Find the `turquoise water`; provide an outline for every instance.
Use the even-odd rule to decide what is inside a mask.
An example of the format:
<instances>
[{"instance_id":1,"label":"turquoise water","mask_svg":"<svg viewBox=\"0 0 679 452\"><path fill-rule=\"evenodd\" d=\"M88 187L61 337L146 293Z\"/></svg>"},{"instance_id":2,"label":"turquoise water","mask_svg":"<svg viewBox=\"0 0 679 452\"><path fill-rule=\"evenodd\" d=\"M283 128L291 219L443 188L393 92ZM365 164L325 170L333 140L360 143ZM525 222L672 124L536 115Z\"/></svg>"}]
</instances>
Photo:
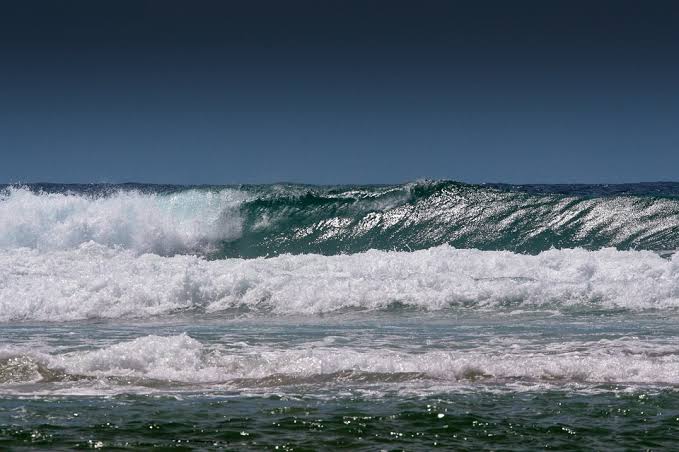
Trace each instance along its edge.
<instances>
[{"instance_id":1,"label":"turquoise water","mask_svg":"<svg viewBox=\"0 0 679 452\"><path fill-rule=\"evenodd\" d=\"M341 448L363 450L427 450L432 448L516 450L553 449L668 449L679 439L679 272L676 185L481 187L444 182L391 187L327 187L281 186L249 187L60 186L10 187L0 195L0 449L136 448L316 450Z\"/></svg>"}]
</instances>

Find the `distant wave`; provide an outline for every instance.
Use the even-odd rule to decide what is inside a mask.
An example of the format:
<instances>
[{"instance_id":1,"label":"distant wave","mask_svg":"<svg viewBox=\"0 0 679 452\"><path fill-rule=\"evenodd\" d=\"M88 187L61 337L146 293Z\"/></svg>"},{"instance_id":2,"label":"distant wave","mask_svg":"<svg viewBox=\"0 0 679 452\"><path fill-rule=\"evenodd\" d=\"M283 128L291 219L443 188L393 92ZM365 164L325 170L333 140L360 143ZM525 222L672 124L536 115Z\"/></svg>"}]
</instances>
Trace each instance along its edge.
<instances>
[{"instance_id":1,"label":"distant wave","mask_svg":"<svg viewBox=\"0 0 679 452\"><path fill-rule=\"evenodd\" d=\"M584 250L549 250L534 256L503 251L459 250L446 245L414 252L371 251L349 255L282 255L274 258L209 260L193 256L162 257L154 254L137 255L130 250L116 250L91 242L74 249L47 253L25 248L0 251L0 321L60 321L107 318L137 318L188 312L212 315L224 311L236 310L270 316L311 315L352 311L389 311L406 309L428 311L452 309L491 310L551 309L562 310L659 310L679 308L679 253L667 260L650 251Z\"/></svg>"},{"instance_id":2,"label":"distant wave","mask_svg":"<svg viewBox=\"0 0 679 452\"><path fill-rule=\"evenodd\" d=\"M584 248L593 250L608 246L619 249L674 250L679 248L679 189L677 184L639 184L611 186L479 186L445 182L421 182L392 186L359 186L325 187L293 185L222 187L191 187L135 185L111 186L44 186L8 187L0 192L0 250L25 247L43 250L68 250L91 241L107 246L160 255L199 254L212 258L269 256L285 253L314 253L327 255L362 252L370 249L391 250L417 250L447 244L460 248L509 251L535 254L551 248Z\"/></svg>"}]
</instances>

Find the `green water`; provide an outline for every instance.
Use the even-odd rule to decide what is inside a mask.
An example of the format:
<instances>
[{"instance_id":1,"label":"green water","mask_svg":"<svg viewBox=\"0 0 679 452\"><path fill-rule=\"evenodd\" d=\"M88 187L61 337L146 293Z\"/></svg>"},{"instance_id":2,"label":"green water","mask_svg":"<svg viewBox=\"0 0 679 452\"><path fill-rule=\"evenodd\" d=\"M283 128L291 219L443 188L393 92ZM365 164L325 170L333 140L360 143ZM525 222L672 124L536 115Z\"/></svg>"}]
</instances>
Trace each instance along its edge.
<instances>
[{"instance_id":1,"label":"green water","mask_svg":"<svg viewBox=\"0 0 679 452\"><path fill-rule=\"evenodd\" d=\"M565 450L669 450L679 441L679 395L675 391L643 389L624 391L603 387L592 393L561 391L529 392L484 391L471 393L451 393L425 397L403 397L389 394L376 398L358 394L330 395L326 399L301 395L255 396L185 394L180 397L154 396L7 398L0 401L0 447L54 449L156 447L190 450L194 449L253 450L427 450L435 447L460 450L529 450L542 449Z\"/></svg>"}]
</instances>

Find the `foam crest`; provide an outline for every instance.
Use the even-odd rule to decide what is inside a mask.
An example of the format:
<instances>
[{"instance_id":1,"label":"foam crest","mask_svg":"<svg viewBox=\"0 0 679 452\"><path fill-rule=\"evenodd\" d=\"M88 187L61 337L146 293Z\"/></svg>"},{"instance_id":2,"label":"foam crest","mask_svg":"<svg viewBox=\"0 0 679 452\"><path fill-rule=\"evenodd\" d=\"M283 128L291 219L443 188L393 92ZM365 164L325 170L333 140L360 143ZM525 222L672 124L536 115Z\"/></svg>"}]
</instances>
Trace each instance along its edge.
<instances>
[{"instance_id":1,"label":"foam crest","mask_svg":"<svg viewBox=\"0 0 679 452\"><path fill-rule=\"evenodd\" d=\"M0 193L0 248L5 249L24 247L38 249L43 251L72 249L90 241L108 246L129 249L139 253L150 252L166 255L177 253L210 250L217 242L234 239L240 235L242 226L238 208L245 197L244 193L234 190L225 189L216 192L191 190L170 194L145 193L121 190L105 195L95 195L63 193L36 193L24 188L11 187Z\"/></svg>"},{"instance_id":2,"label":"foam crest","mask_svg":"<svg viewBox=\"0 0 679 452\"><path fill-rule=\"evenodd\" d=\"M645 349L647 345L639 340L630 341L576 342L538 347L455 349L430 351L419 353L387 348L357 349L345 347L323 347L285 348L263 346L239 348L223 344L207 345L184 334L174 336L146 336L100 349L49 355L20 355L5 363L5 374L14 371L14 380L7 379L6 383L16 383L18 378L25 374L26 378L36 382L44 374L98 377L118 377L202 384L233 384L249 386L320 383L373 380L402 382L429 379L451 382L487 381L504 382L508 381L565 383L650 384L679 385L679 354L676 345L671 352L658 357L634 349Z\"/></svg>"},{"instance_id":3,"label":"foam crest","mask_svg":"<svg viewBox=\"0 0 679 452\"><path fill-rule=\"evenodd\" d=\"M197 374L199 380L204 380L210 371L210 365L208 357L203 354L203 345L198 341L183 334L176 336L165 337L151 335L97 350L88 352L79 352L55 356L48 360L50 366L64 369L73 374L119 376L134 376L154 379L186 381L192 381Z\"/></svg>"},{"instance_id":4,"label":"foam crest","mask_svg":"<svg viewBox=\"0 0 679 452\"><path fill-rule=\"evenodd\" d=\"M152 254L138 255L133 251L108 248L94 243L87 243L73 250L63 250L46 253L26 248L0 251L0 321L27 320L56 321L101 318L144 317L188 311L211 313L237 308L265 315L310 315L351 310L379 310L405 308L425 310L460 309L526 309L550 307L556 309L675 309L679 307L679 254L665 260L653 252L605 250L550 250L535 256L496 251L463 250L444 246L413 252L372 251L350 255L327 256L315 255L284 255L273 258L208 260L194 256L182 255L164 257Z\"/></svg>"}]
</instances>

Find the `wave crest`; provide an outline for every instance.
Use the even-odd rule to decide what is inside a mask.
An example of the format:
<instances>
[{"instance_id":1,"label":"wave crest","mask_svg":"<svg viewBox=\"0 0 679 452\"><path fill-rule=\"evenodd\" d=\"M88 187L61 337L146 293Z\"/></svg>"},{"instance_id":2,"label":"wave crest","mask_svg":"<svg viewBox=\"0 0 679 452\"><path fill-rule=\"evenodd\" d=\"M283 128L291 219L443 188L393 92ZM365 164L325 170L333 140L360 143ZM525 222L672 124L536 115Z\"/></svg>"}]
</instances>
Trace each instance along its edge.
<instances>
[{"instance_id":1,"label":"wave crest","mask_svg":"<svg viewBox=\"0 0 679 452\"><path fill-rule=\"evenodd\" d=\"M46 251L72 249L90 241L111 247L130 249L138 253L150 252L163 255L190 252L214 252L217 242L236 239L242 233L242 223L238 209L246 195L236 190L204 191L192 190L169 194L146 193L120 190L104 195L34 192L25 188L11 187L0 193L0 249L26 247Z\"/></svg>"},{"instance_id":2,"label":"wave crest","mask_svg":"<svg viewBox=\"0 0 679 452\"><path fill-rule=\"evenodd\" d=\"M89 241L108 246L164 255L183 254L202 254L212 258L269 256L288 253L301 254L314 253L327 255L362 252L370 249L391 250L417 250L448 244L455 247L510 251L535 254L551 248L584 248L592 250L608 247L621 249L679 250L679 203L675 185L670 184L667 195L662 194L662 186L623 186L617 190L596 186L588 191L580 187L553 187L558 193L543 192L531 187L514 188L469 185L452 182L418 182L404 185L325 187L294 185L219 187L93 186L70 191L70 186L61 186L49 192L40 187L23 188L11 187L0 193L0 249L26 247L44 250L72 249Z\"/></svg>"}]
</instances>

